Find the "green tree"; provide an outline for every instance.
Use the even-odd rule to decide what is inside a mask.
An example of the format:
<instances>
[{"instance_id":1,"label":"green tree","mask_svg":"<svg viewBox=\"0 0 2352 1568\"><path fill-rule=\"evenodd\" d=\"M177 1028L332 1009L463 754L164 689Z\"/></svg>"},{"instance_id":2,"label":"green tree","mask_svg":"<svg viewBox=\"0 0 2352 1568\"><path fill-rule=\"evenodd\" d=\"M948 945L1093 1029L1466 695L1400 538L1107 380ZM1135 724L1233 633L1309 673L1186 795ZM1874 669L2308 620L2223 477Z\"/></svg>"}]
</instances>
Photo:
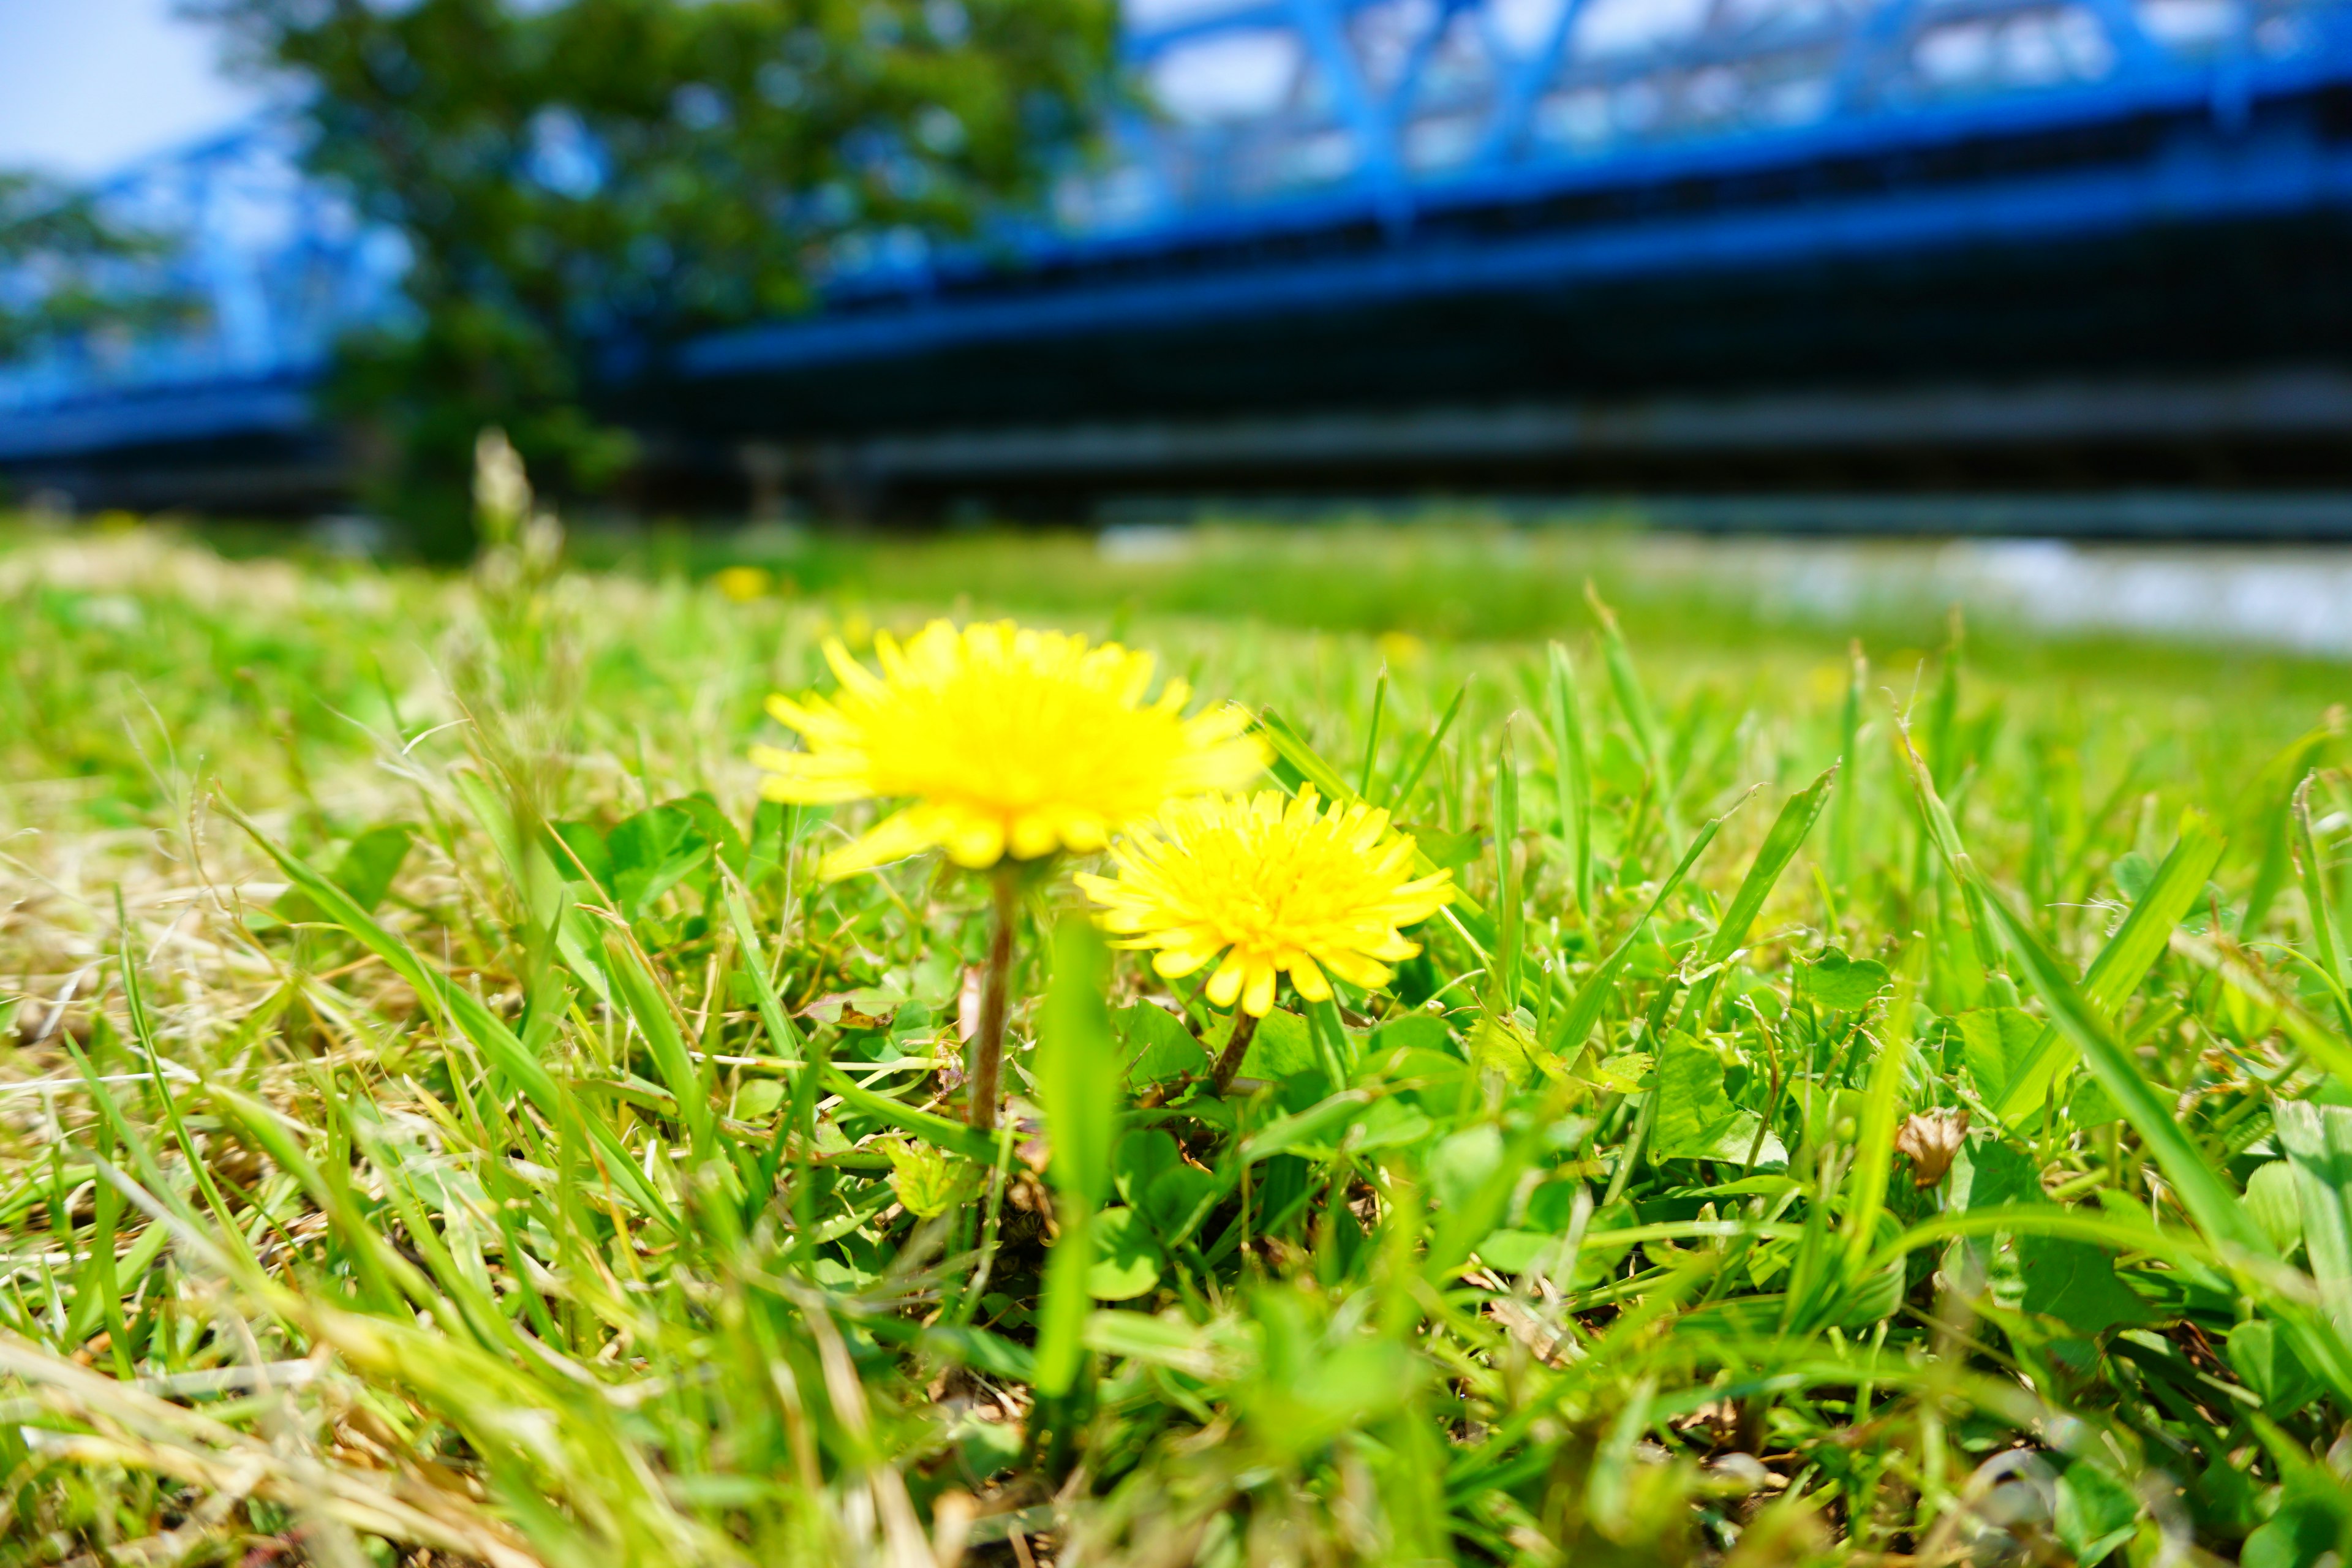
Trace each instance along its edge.
<instances>
[{"instance_id":1,"label":"green tree","mask_svg":"<svg viewBox=\"0 0 2352 1568\"><path fill-rule=\"evenodd\" d=\"M111 221L91 197L31 174L0 171L0 363L19 356L49 341L111 325L130 329L164 325L186 313L188 302L171 287L134 286L135 263L155 253L156 237ZM121 276L110 280L104 274L110 263Z\"/></svg>"},{"instance_id":2,"label":"green tree","mask_svg":"<svg viewBox=\"0 0 2352 1568\"><path fill-rule=\"evenodd\" d=\"M347 345L330 395L383 453L377 502L406 518L428 550L456 554L470 545L465 487L478 430L503 426L539 477L574 494L607 485L633 458L631 438L597 415L599 381L633 353L686 333L789 311L808 303L812 284L862 247L963 231L995 208L1034 198L1049 163L1085 134L1105 85L1116 12L1109 0L190 0L189 11L225 26L247 68L306 84L314 170L347 184L365 214L408 237L410 320Z\"/></svg>"}]
</instances>

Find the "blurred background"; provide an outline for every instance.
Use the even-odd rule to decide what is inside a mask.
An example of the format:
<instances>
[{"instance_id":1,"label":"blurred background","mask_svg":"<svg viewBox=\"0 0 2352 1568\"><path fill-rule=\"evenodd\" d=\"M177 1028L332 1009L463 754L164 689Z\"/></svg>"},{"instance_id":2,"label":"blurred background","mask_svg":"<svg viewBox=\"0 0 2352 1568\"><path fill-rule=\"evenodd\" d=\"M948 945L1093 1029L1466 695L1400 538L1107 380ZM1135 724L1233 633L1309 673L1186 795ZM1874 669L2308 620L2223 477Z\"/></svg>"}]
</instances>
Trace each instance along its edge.
<instances>
[{"instance_id":1,"label":"blurred background","mask_svg":"<svg viewBox=\"0 0 2352 1568\"><path fill-rule=\"evenodd\" d=\"M0 502L47 527L100 513L167 514L345 551L460 560L474 548L467 485L477 433L503 427L578 531L689 529L708 559L783 557L828 530L1083 529L1130 576L1197 556L1202 520L1311 531L1340 520L1486 531L1567 527L1640 539L1643 568L1714 577L1827 617L1885 594L1972 599L2047 626L2168 629L2352 655L2352 0L0 0Z\"/></svg>"}]
</instances>

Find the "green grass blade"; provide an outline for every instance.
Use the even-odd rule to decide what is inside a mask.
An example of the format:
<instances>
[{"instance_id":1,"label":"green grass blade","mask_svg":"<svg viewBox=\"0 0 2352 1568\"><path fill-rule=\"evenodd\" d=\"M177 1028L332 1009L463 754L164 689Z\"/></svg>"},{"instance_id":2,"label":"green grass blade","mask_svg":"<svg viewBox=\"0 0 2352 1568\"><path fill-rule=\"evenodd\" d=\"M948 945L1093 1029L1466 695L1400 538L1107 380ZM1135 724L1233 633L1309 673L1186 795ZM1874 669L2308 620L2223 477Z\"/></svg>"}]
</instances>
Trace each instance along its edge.
<instances>
[{"instance_id":1,"label":"green grass blade","mask_svg":"<svg viewBox=\"0 0 2352 1568\"><path fill-rule=\"evenodd\" d=\"M1839 766L1833 763L1806 788L1785 802L1698 962L1705 965L1725 961L1742 945L1778 880L1806 839L1831 795Z\"/></svg>"},{"instance_id":2,"label":"green grass blade","mask_svg":"<svg viewBox=\"0 0 2352 1568\"><path fill-rule=\"evenodd\" d=\"M1604 663L1621 711L1634 740L1638 755L1648 773L1671 840L1679 844L1682 832L1675 811L1680 781L1673 775L1671 749L1636 668L1629 645L1611 607L1601 599L1591 581L1585 584L1586 597L1599 622Z\"/></svg>"},{"instance_id":3,"label":"green grass blade","mask_svg":"<svg viewBox=\"0 0 2352 1568\"><path fill-rule=\"evenodd\" d=\"M1496 770L1491 800L1495 827L1496 902L1492 911L1496 929L1496 947L1490 957L1490 1004L1498 1015L1507 1016L1517 1005L1521 996L1522 929L1524 917L1517 856L1519 822L1519 792L1517 762L1507 724Z\"/></svg>"},{"instance_id":4,"label":"green grass blade","mask_svg":"<svg viewBox=\"0 0 2352 1568\"><path fill-rule=\"evenodd\" d=\"M2273 1256L2270 1244L2250 1218L2232 1190L2189 1138L2167 1103L2159 1100L2102 1014L2065 973L2059 961L2043 946L2038 935L1990 890L1983 900L2032 989L2042 998L2059 1029L2076 1046L2084 1066L2146 1143L2191 1216L2211 1241L2257 1259Z\"/></svg>"},{"instance_id":5,"label":"green grass blade","mask_svg":"<svg viewBox=\"0 0 2352 1568\"><path fill-rule=\"evenodd\" d=\"M2348 1035L2352 1035L2352 971L2347 969L2339 934L2347 930L2343 911L2335 908L2326 889L2321 859L2312 824L2309 798L2313 777L2307 773L2294 792L2293 802L2295 862L2313 934L2313 947L2322 973L2335 984L2335 995Z\"/></svg>"},{"instance_id":6,"label":"green grass blade","mask_svg":"<svg viewBox=\"0 0 2352 1568\"><path fill-rule=\"evenodd\" d=\"M1550 691L1549 718L1552 723L1558 770L1559 832L1569 852L1570 885L1580 914L1589 922L1592 919L1591 788L1589 754L1580 708L1581 700L1572 659L1566 647L1556 641L1549 645Z\"/></svg>"},{"instance_id":7,"label":"green grass blade","mask_svg":"<svg viewBox=\"0 0 2352 1568\"><path fill-rule=\"evenodd\" d=\"M1907 725L1898 724L1898 740L1911 773L1916 807L1929 841L1962 893L1979 967L1988 971L1998 966L2000 960L1998 942L1984 906L1986 899L1955 822L1942 798L1930 765L1913 743Z\"/></svg>"},{"instance_id":8,"label":"green grass blade","mask_svg":"<svg viewBox=\"0 0 2352 1568\"><path fill-rule=\"evenodd\" d=\"M2274 1110L2277 1138L2295 1170L2305 1245L2323 1310L2343 1335L2352 1338L2352 1109L2283 1100Z\"/></svg>"},{"instance_id":9,"label":"green grass blade","mask_svg":"<svg viewBox=\"0 0 2352 1568\"><path fill-rule=\"evenodd\" d=\"M273 842L235 807L224 806L329 921L343 929L410 984L425 1006L467 1036L544 1113L552 1115L557 1096L554 1081L542 1063L530 1054L513 1031L474 997L429 968L413 951L333 882Z\"/></svg>"},{"instance_id":10,"label":"green grass blade","mask_svg":"<svg viewBox=\"0 0 2352 1568\"><path fill-rule=\"evenodd\" d=\"M1844 773L1845 784L1830 803L1830 875L1836 887L1850 888L1855 875L1857 809L1861 793L1860 734L1868 666L1858 640L1849 646L1846 685L1841 709L1839 761Z\"/></svg>"},{"instance_id":11,"label":"green grass blade","mask_svg":"<svg viewBox=\"0 0 2352 1568\"><path fill-rule=\"evenodd\" d=\"M1864 1279L1876 1238L1877 1223L1885 1207L1898 1121L1899 1102L1912 1053L1911 1018L1916 980L1908 965L1899 976L1885 1017L1885 1037L1865 1091L1854 1163L1848 1175L1843 1216L1843 1280L1850 1289Z\"/></svg>"},{"instance_id":12,"label":"green grass blade","mask_svg":"<svg viewBox=\"0 0 2352 1568\"><path fill-rule=\"evenodd\" d=\"M2193 811L2184 816L2179 839L2123 923L2095 958L2081 986L2084 1000L2104 1019L2113 1019L2164 952L2175 929L2200 900L2226 845L2210 816ZM2019 1065L1994 1110L2003 1121L2014 1125L2039 1109L2064 1059L2057 1048L2062 1032L2054 1022L2042 1032Z\"/></svg>"},{"instance_id":13,"label":"green grass blade","mask_svg":"<svg viewBox=\"0 0 2352 1568\"><path fill-rule=\"evenodd\" d=\"M1671 895L1676 891L1728 816L1727 813L1705 824L1682 855L1681 859L1614 948L1578 990L1548 1047L1560 1061L1570 1060L1591 1037L1643 928Z\"/></svg>"},{"instance_id":14,"label":"green grass blade","mask_svg":"<svg viewBox=\"0 0 2352 1568\"><path fill-rule=\"evenodd\" d=\"M1403 811L1459 715L1471 687L1466 679L1449 704L1442 718L1396 786L1391 791L1387 805L1394 811Z\"/></svg>"},{"instance_id":15,"label":"green grass blade","mask_svg":"<svg viewBox=\"0 0 2352 1568\"><path fill-rule=\"evenodd\" d=\"M1260 731L1277 755L1312 784L1327 802L1337 804L1352 802L1361 797L1345 781L1337 769L1319 755L1303 735L1278 712L1268 708L1259 712Z\"/></svg>"},{"instance_id":16,"label":"green grass blade","mask_svg":"<svg viewBox=\"0 0 2352 1568\"><path fill-rule=\"evenodd\" d=\"M671 1091L688 1132L697 1164L712 1151L713 1116L709 1101L710 1085L688 1053L667 997L635 942L615 931L605 938L607 970L631 1016L635 1019L665 1084Z\"/></svg>"},{"instance_id":17,"label":"green grass blade","mask_svg":"<svg viewBox=\"0 0 2352 1568\"><path fill-rule=\"evenodd\" d=\"M1074 914L1059 922L1055 939L1055 966L1041 1023L1036 1077L1051 1148L1050 1169L1060 1198L1055 1209L1062 1231L1049 1258L1040 1310L1036 1353L1036 1387L1045 1395L1057 1398L1071 1390L1083 1358L1095 1213L1110 1193L1112 1152L1118 1126L1118 1060L1104 1001L1108 953L1091 921Z\"/></svg>"}]
</instances>

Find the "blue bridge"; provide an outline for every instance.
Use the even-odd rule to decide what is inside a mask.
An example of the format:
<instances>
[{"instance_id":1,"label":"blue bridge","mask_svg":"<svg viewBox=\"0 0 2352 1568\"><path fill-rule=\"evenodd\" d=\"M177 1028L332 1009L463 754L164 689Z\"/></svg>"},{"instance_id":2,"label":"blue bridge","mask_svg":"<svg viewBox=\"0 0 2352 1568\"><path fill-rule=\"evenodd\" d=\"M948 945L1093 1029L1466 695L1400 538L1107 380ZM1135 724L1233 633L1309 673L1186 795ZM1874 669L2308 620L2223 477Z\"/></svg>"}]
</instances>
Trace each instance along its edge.
<instances>
[{"instance_id":1,"label":"blue bridge","mask_svg":"<svg viewBox=\"0 0 2352 1568\"><path fill-rule=\"evenodd\" d=\"M2352 19L2347 0L1129 0L1123 53L1149 103L1115 124L1107 155L1061 181L1047 212L981 248L877 235L811 314L668 346L613 391L612 411L647 436L648 482L684 498L798 491L846 510L1099 508L1108 498L1343 489L2059 489L2117 483L2345 488L2352 470ZM341 449L306 396L338 331L394 319L401 249L294 174L292 131L266 124L124 174L107 198L184 223L184 279L206 302L196 326L168 339L72 344L0 373L0 469L98 501L256 505L334 492Z\"/></svg>"}]
</instances>

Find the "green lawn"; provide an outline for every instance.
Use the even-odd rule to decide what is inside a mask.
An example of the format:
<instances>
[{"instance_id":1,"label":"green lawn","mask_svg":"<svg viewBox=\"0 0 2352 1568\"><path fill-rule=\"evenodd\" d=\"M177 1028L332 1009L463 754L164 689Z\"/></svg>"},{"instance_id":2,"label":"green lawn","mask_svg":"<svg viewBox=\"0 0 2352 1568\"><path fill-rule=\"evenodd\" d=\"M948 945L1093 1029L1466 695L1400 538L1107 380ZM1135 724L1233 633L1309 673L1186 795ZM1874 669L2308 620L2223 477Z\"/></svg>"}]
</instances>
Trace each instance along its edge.
<instances>
[{"instance_id":1,"label":"green lawn","mask_svg":"<svg viewBox=\"0 0 2352 1568\"><path fill-rule=\"evenodd\" d=\"M2336 666L2119 642L2058 644L1895 603L1823 626L1590 535L1366 528L1219 531L1113 559L1076 536L580 541L564 570L499 554L463 577L294 556L231 560L166 532L0 536L0 1563L2125 1563L2303 1565L2352 1551L2352 1003L2345 994L2352 811ZM833 688L821 644L1000 612L1157 651L1166 672L1258 713L1279 784L1386 805L1465 890L1384 992L1279 1005L1224 1098L1201 1081L1226 1016L1123 952L1094 992L1066 860L1027 879L1014 943L1008 1137L963 1126L959 1018L990 937L988 879L925 857L828 886L814 865L873 809L761 806L749 747L784 742L765 697Z\"/></svg>"}]
</instances>

